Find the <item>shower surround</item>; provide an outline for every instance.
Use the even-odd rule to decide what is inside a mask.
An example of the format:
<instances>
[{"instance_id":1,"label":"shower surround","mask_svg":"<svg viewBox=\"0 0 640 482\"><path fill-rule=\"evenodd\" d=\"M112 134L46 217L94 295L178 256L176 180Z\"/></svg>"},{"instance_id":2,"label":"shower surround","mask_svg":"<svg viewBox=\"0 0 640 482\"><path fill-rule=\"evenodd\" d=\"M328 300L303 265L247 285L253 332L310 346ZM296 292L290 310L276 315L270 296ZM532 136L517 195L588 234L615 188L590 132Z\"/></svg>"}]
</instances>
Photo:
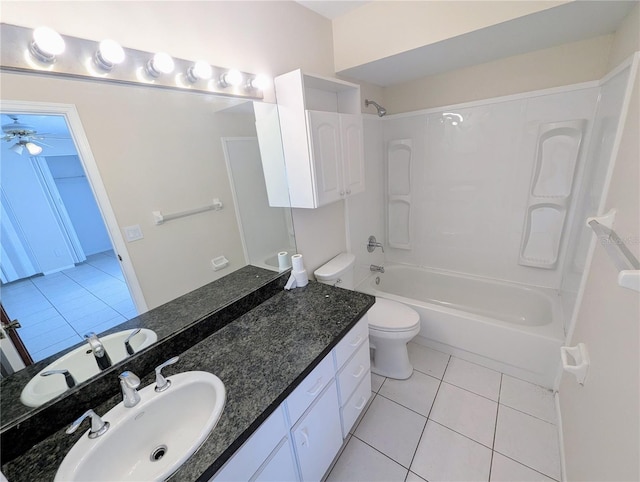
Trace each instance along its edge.
<instances>
[{"instance_id":1,"label":"shower surround","mask_svg":"<svg viewBox=\"0 0 640 482\"><path fill-rule=\"evenodd\" d=\"M380 118L366 115L364 125L367 192L347 201L350 249L357 257L356 277L362 291L402 300L420 311L422 328L417 341L553 389L560 364L559 349L571 327L572 317L593 236L584 225L585 217L597 214L605 186L631 69L629 61L599 81ZM486 315L503 312L509 285L520 293L537 293L524 303L521 315L544 293L545 302L553 306L546 319L529 326ZM368 268L372 264L406 267L398 269L398 282L382 281L382 285L406 286L404 294L377 286ZM385 243L385 253L366 251L367 237L372 234ZM443 281L452 299L465 298L465 304L436 299ZM410 293L422 284L424 293ZM473 340L468 334L477 331L480 335ZM455 281L473 278L472 284ZM501 286L492 297L492 286ZM414 269L423 268L422 277ZM476 296L478 304L469 303Z\"/></svg>"}]
</instances>

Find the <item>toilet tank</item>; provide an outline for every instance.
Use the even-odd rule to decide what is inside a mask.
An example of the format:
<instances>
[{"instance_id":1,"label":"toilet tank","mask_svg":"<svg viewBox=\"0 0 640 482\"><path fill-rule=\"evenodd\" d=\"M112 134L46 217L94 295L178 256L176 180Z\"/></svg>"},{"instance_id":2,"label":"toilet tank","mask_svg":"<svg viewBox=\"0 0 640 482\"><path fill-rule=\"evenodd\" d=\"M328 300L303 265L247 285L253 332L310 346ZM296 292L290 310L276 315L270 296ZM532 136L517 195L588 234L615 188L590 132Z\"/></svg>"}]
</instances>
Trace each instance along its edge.
<instances>
[{"instance_id":1,"label":"toilet tank","mask_svg":"<svg viewBox=\"0 0 640 482\"><path fill-rule=\"evenodd\" d=\"M313 272L316 278L320 282L352 290L354 289L354 274L355 256L350 253L341 253Z\"/></svg>"}]
</instances>

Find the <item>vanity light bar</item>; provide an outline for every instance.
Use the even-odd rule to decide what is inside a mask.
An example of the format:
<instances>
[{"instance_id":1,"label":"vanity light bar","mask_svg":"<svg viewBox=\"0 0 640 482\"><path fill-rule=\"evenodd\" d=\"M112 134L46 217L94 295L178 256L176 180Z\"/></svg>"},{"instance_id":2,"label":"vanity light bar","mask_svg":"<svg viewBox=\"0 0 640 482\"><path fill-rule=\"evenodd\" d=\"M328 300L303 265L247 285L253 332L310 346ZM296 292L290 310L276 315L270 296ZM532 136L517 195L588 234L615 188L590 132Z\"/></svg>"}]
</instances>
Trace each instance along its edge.
<instances>
[{"instance_id":1,"label":"vanity light bar","mask_svg":"<svg viewBox=\"0 0 640 482\"><path fill-rule=\"evenodd\" d=\"M249 99L263 99L263 86L267 86L269 82L260 82L265 76L209 65L202 61L195 61L171 57L167 54L160 54L121 47L111 39L108 44L54 33L62 40L62 51L49 52L34 43L34 29L2 23L0 27L0 70L36 73L124 84L135 84L161 88L212 94ZM173 69L168 68L172 61Z\"/></svg>"}]
</instances>

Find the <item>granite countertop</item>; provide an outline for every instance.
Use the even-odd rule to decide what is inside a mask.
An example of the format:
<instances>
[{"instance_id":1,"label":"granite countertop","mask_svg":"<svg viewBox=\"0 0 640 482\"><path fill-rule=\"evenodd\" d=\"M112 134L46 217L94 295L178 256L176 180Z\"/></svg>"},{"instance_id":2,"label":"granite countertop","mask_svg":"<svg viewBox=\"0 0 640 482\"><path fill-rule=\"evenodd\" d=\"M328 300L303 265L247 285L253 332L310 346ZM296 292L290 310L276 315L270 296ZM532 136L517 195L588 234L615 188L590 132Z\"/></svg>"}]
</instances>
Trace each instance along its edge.
<instances>
[{"instance_id":1,"label":"granite countertop","mask_svg":"<svg viewBox=\"0 0 640 482\"><path fill-rule=\"evenodd\" d=\"M226 405L218 424L203 446L170 479L177 481L207 481L312 370L374 303L373 296L311 282L306 287L280 292L202 341L180 354L180 362L165 369L167 375L193 370L204 370L215 374L224 382L227 392ZM81 435L69 436L62 429L33 447L23 455L4 465L2 471L10 482L53 480L56 470L67 452ZM102 414L121 401L121 396L115 396L96 408L97 413ZM143 387L154 382L153 372L143 378ZM77 408L79 414L90 407ZM179 353L166 353L167 359Z\"/></svg>"}]
</instances>

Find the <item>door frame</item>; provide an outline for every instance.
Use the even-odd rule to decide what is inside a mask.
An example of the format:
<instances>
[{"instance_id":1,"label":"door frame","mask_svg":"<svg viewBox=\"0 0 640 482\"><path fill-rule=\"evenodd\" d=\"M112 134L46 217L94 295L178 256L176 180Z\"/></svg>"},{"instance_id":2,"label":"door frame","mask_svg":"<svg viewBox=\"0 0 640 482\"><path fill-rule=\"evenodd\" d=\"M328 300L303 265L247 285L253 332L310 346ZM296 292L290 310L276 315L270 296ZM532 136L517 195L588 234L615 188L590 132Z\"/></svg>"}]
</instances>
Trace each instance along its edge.
<instances>
[{"instance_id":1,"label":"door frame","mask_svg":"<svg viewBox=\"0 0 640 482\"><path fill-rule=\"evenodd\" d=\"M0 111L29 115L61 115L65 117L72 138L88 181L100 211L113 247L119 259L122 272L139 315L149 310L145 300L116 217L110 202L96 162L93 155L78 112L74 104L51 103L24 101L2 100L0 104Z\"/></svg>"}]
</instances>

